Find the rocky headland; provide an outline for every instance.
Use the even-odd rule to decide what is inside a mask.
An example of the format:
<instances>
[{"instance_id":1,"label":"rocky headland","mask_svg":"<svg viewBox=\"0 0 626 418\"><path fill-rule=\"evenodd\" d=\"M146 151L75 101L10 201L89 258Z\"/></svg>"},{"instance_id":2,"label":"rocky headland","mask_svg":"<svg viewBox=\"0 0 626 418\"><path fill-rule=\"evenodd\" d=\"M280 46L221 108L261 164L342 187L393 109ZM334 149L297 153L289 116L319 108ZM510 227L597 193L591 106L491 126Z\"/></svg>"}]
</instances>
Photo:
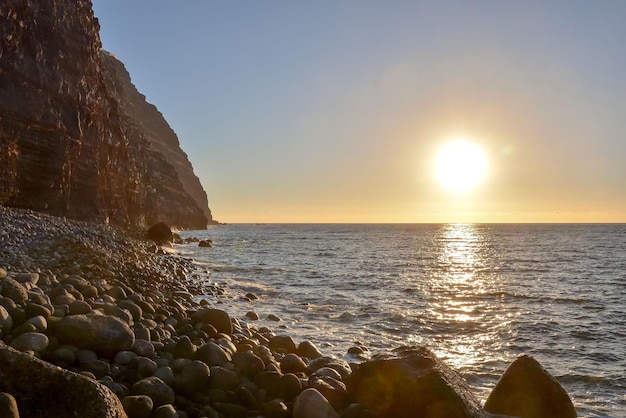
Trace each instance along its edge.
<instances>
[{"instance_id":1,"label":"rocky headland","mask_svg":"<svg viewBox=\"0 0 626 418\"><path fill-rule=\"evenodd\" d=\"M173 226L198 229L214 222L208 207L206 195L175 135L160 113L137 92L123 66L112 56L102 51L98 22L93 13L90 1L50 0L7 0L0 5L0 205L32 209L59 216L122 225L148 225L162 220Z\"/></svg>"},{"instance_id":2,"label":"rocky headland","mask_svg":"<svg viewBox=\"0 0 626 418\"><path fill-rule=\"evenodd\" d=\"M0 207L0 405L0 416L41 417L240 417L295 418L425 417L438 418L512 416L532 418L577 416L570 399L559 383L533 359L523 355L508 368L483 408L464 379L425 347L401 347L390 353L381 353L360 364L350 364L338 358L325 355L313 344L264 327L256 328L253 314L242 318L231 317L221 300L225 289L207 280L197 280L199 272L191 260L182 258L143 238L144 230L124 231L115 227L69 220L31 211Z\"/></svg>"}]
</instances>

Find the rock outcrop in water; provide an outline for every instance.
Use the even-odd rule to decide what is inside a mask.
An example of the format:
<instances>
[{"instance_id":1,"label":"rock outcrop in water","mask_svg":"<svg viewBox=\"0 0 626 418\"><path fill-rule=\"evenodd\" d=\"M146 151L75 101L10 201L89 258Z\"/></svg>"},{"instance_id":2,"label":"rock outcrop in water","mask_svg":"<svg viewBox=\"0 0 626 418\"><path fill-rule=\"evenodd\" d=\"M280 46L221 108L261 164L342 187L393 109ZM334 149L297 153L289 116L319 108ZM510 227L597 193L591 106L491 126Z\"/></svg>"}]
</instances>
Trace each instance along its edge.
<instances>
[{"instance_id":1,"label":"rock outcrop in water","mask_svg":"<svg viewBox=\"0 0 626 418\"><path fill-rule=\"evenodd\" d=\"M570 398L565 390L554 377L547 372L534 358L523 354L515 360L507 369L490 394L485 404L485 410L493 413L528 418L576 418L577 414Z\"/></svg>"},{"instance_id":2,"label":"rock outcrop in water","mask_svg":"<svg viewBox=\"0 0 626 418\"><path fill-rule=\"evenodd\" d=\"M149 225L160 220L177 227L204 228L212 219L200 186L176 140L161 134L167 124L153 113L148 121L140 120L151 112L133 109L150 107L145 102L141 106L129 92L127 75L113 69L118 65L105 55L103 64L98 20L93 15L90 1L50 0L7 0L0 5L0 205L20 207L79 219L129 225ZM132 103L119 103L126 98L133 99Z\"/></svg>"}]
</instances>

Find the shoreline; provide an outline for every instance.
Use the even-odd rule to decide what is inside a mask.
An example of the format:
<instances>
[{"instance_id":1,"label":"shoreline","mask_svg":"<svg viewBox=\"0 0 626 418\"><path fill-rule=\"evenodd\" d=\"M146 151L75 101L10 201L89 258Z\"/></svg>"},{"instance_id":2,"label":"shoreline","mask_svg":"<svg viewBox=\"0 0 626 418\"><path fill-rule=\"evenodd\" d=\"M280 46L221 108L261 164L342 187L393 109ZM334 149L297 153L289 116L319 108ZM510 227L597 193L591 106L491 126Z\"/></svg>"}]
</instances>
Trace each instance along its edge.
<instances>
[{"instance_id":1,"label":"shoreline","mask_svg":"<svg viewBox=\"0 0 626 418\"><path fill-rule=\"evenodd\" d=\"M243 416L290 417L314 417L327 410L329 416L356 417L384 416L376 413L376 407L359 397L355 371L362 368L339 359L325 356L310 341L295 342L292 337L277 334L267 327L256 329L237 320L221 309L218 296L223 290L213 283L203 286L188 279L194 275L194 261L164 251L153 243L141 239L141 230L126 231L113 227L64 219L31 211L0 207L0 258L2 341L18 350L84 376L109 388L119 399L129 417L156 416L158 409L163 416L200 417ZM487 416L480 405L468 392L459 376L434 359L432 363L454 378L452 393L461 395L469 416ZM101 331L97 322L109 318L120 331L110 345L110 324ZM29 408L19 393L8 393L14 397L21 413ZM214 303L206 298L196 303L194 296L215 295ZM420 358L430 358L432 353L420 351ZM418 356L414 350L404 356ZM307 409L308 401L316 406Z\"/></svg>"}]
</instances>

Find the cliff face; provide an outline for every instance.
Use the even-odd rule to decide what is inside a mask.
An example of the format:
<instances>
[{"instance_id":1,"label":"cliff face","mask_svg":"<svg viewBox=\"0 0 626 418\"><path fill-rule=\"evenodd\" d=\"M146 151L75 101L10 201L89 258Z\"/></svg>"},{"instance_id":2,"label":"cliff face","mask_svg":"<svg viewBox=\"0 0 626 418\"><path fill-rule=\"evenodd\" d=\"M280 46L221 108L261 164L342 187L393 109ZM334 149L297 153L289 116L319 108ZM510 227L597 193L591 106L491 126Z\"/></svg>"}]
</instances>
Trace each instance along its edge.
<instances>
[{"instance_id":1,"label":"cliff face","mask_svg":"<svg viewBox=\"0 0 626 418\"><path fill-rule=\"evenodd\" d=\"M194 171L186 153L181 148L176 134L156 107L146 101L146 97L138 91L131 81L131 77L123 63L112 54L103 50L101 54L103 72L107 89L119 104L122 112L132 120L139 128L150 144L151 148L158 153L167 157L167 162L172 165L185 190L202 210L210 223L214 222L209 208L207 195Z\"/></svg>"},{"instance_id":2,"label":"cliff face","mask_svg":"<svg viewBox=\"0 0 626 418\"><path fill-rule=\"evenodd\" d=\"M185 228L205 228L208 220L196 203L185 191L168 156L151 147L139 124L126 114L105 84L100 53L99 26L88 1L62 0L3 0L0 6L0 205L23 207L74 218L122 224L145 225L160 221Z\"/></svg>"}]
</instances>

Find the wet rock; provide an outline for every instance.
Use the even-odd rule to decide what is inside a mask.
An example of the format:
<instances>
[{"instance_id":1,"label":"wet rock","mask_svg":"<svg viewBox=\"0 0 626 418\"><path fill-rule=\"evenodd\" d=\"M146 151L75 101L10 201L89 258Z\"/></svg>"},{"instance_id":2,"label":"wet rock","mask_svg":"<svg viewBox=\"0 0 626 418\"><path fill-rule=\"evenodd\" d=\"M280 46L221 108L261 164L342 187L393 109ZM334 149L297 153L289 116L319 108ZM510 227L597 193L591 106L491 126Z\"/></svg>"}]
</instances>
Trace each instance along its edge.
<instances>
[{"instance_id":1,"label":"wet rock","mask_svg":"<svg viewBox=\"0 0 626 418\"><path fill-rule=\"evenodd\" d=\"M274 314L268 314L267 317L268 320L275 322L280 322L283 320L280 317Z\"/></svg>"},{"instance_id":2,"label":"wet rock","mask_svg":"<svg viewBox=\"0 0 626 418\"><path fill-rule=\"evenodd\" d=\"M123 418L127 417L119 400L108 388L93 380L42 361L32 356L18 352L0 342L0 391L10 393L14 396L18 404L21 416L25 417L46 416L42 411L52 412L55 417L62 418L74 418L78 416L85 418Z\"/></svg>"},{"instance_id":3,"label":"wet rock","mask_svg":"<svg viewBox=\"0 0 626 418\"><path fill-rule=\"evenodd\" d=\"M249 319L254 321L258 321L260 319L259 315L256 312L250 311L248 312L247 312L245 316Z\"/></svg>"},{"instance_id":4,"label":"wet rock","mask_svg":"<svg viewBox=\"0 0 626 418\"><path fill-rule=\"evenodd\" d=\"M102 356L106 358L113 358L118 351L130 350L133 346L135 341L134 334L127 324L118 318L110 316L88 315L73 315L62 318L56 326L57 337L62 344L67 344L86 349L90 349Z\"/></svg>"},{"instance_id":5,"label":"wet rock","mask_svg":"<svg viewBox=\"0 0 626 418\"><path fill-rule=\"evenodd\" d=\"M303 391L298 397L294 403L293 410L293 418L339 418L339 416L330 404L321 393L314 389L310 388Z\"/></svg>"},{"instance_id":6,"label":"wet rock","mask_svg":"<svg viewBox=\"0 0 626 418\"><path fill-rule=\"evenodd\" d=\"M208 248L212 247L212 241L210 240L200 240L198 244L199 247Z\"/></svg>"},{"instance_id":7,"label":"wet rock","mask_svg":"<svg viewBox=\"0 0 626 418\"><path fill-rule=\"evenodd\" d=\"M577 416L571 400L567 393L554 377L549 374L533 357L524 355L517 358L506 370L490 394L483 408L490 413L531 418L573 418Z\"/></svg>"},{"instance_id":8,"label":"wet rock","mask_svg":"<svg viewBox=\"0 0 626 418\"><path fill-rule=\"evenodd\" d=\"M478 401L473 396L466 382L455 372L442 363L428 349L421 347L403 347L386 354L374 356L371 360L360 365L346 380L348 391L355 401L364 405L377 417L411 418L416 416L427 417L470 418L481 418L485 416Z\"/></svg>"},{"instance_id":9,"label":"wet rock","mask_svg":"<svg viewBox=\"0 0 626 418\"><path fill-rule=\"evenodd\" d=\"M152 376L153 377L148 377L138 381L132 387L131 393L134 395L145 395L151 398L155 407L167 404L172 404L175 399L175 394L173 390L159 378Z\"/></svg>"}]
</instances>

